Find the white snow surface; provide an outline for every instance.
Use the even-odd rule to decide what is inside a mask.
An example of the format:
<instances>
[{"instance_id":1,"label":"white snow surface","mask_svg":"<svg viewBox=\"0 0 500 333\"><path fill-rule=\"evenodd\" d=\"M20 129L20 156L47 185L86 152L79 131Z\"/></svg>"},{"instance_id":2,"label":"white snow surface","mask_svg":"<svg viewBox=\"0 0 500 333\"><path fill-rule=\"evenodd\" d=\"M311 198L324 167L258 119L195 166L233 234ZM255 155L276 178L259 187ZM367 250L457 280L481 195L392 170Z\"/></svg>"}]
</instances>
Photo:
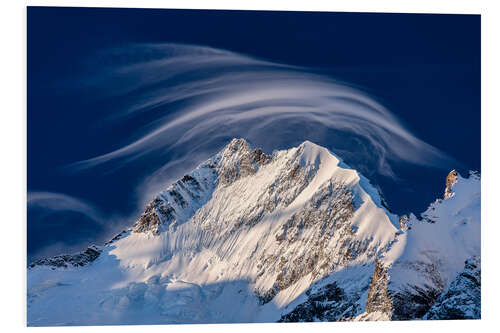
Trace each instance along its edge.
<instances>
[{"instance_id":1,"label":"white snow surface","mask_svg":"<svg viewBox=\"0 0 500 333\"><path fill-rule=\"evenodd\" d=\"M438 256L446 258L441 269L449 281L461 270L466 256L479 251L479 217L480 193L479 180L473 177L460 179L454 187L455 195L444 201L437 200L426 213L437 222L430 224L411 217L412 228L406 232L399 231L399 218L383 207L379 193L366 178L343 163L341 159L326 149L307 141L295 148L274 152L267 164L251 166L254 171L223 185L216 173L228 167L239 167L238 163L247 146L245 142L237 152L230 151L230 146L242 142L235 139L222 151L189 174L201 184L196 195L189 194L193 189L179 187L179 181L157 196L175 207L175 221L157 234L134 232L131 228L119 239L106 245L98 259L83 267L66 269L37 266L28 270L28 326L70 325L198 323L264 322L276 321L304 298L304 292L319 279L309 273L279 292L265 305L260 304L255 293L271 289L279 273L275 270L261 270L262 258L276 253L280 246L276 236L293 215L304 210L308 203L332 182L345 185L353 194L354 213L350 220L353 227L354 239L364 243L370 249L347 264L336 266L322 281L335 280L341 288L361 293L359 316L363 313L370 278L376 257L382 257L386 265L393 268L389 274L400 281L411 282L411 275L398 264ZM297 163L305 170L307 182L304 187L292 186L275 195L269 189L280 185L284 175ZM298 241L287 245L288 261L299 258L313 247L307 231ZM256 203L274 202L274 210L264 212L254 224L237 223L256 213ZM185 205L176 204L168 190L176 187L187 201ZM339 239L336 235L324 246L334 248ZM364 316L369 319L383 316Z\"/></svg>"},{"instance_id":2,"label":"white snow surface","mask_svg":"<svg viewBox=\"0 0 500 333\"><path fill-rule=\"evenodd\" d=\"M480 215L481 193L480 176L472 172L468 178L464 178L459 175L457 181L452 187L452 196L446 199L436 199L422 215L423 219L419 221L412 213L409 217L409 224L411 229L397 236L397 240L392 247L384 256L383 261L385 265L389 267L390 283L390 289L396 290L406 286L429 286L439 289L445 288L464 268L465 261L473 256L480 256L480 245L481 219Z\"/></svg>"}]
</instances>

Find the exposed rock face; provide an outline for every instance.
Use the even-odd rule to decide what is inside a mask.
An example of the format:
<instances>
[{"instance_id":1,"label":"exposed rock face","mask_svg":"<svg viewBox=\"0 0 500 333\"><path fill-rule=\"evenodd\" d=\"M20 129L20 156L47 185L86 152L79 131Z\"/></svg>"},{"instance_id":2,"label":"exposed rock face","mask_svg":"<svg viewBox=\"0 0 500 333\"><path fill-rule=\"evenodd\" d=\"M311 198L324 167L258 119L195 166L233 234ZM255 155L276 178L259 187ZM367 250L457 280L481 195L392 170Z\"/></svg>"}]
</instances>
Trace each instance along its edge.
<instances>
[{"instance_id":1,"label":"exposed rock face","mask_svg":"<svg viewBox=\"0 0 500 333\"><path fill-rule=\"evenodd\" d=\"M37 266L48 266L53 269L60 268L79 267L84 266L92 262L98 258L102 252L102 248L95 245L90 245L85 251L81 252L71 255L62 255L56 256L49 258L37 260L29 265L29 268L33 268Z\"/></svg>"},{"instance_id":2,"label":"exposed rock face","mask_svg":"<svg viewBox=\"0 0 500 333\"><path fill-rule=\"evenodd\" d=\"M355 315L359 311L358 306L353 298L346 294L345 291L338 287L336 283L334 282L321 288L313 293L309 290L306 292L307 296L307 301L299 305L293 310L285 315L282 316L278 322L303 322L326 321L337 321L345 317L350 317Z\"/></svg>"},{"instance_id":3,"label":"exposed rock face","mask_svg":"<svg viewBox=\"0 0 500 333\"><path fill-rule=\"evenodd\" d=\"M389 291L393 302L392 317L393 320L409 320L421 318L430 308L435 301L443 291L446 285L446 281L441 272L443 268L443 263L441 259L432 255L427 255L426 260L404 261L396 263L397 268L402 267L420 276L423 282L419 284L406 283L400 288Z\"/></svg>"},{"instance_id":4,"label":"exposed rock face","mask_svg":"<svg viewBox=\"0 0 500 333\"><path fill-rule=\"evenodd\" d=\"M448 288L437 299L424 317L424 319L436 320L451 319L481 319L481 270L480 257L474 256L466 261L464 269L450 284Z\"/></svg>"},{"instance_id":5,"label":"exposed rock face","mask_svg":"<svg viewBox=\"0 0 500 333\"><path fill-rule=\"evenodd\" d=\"M407 284L402 288L394 290L389 290L390 278L387 269L377 260L375 267L366 303L366 314L373 314L382 315L383 320L410 320L422 318L432 306L443 290L443 281L437 281L438 286L425 284L424 286ZM437 275L435 267L415 263L411 265L423 265L417 269L421 272L416 274ZM364 318L359 318L359 320L371 320L369 315Z\"/></svg>"},{"instance_id":6,"label":"exposed rock face","mask_svg":"<svg viewBox=\"0 0 500 333\"><path fill-rule=\"evenodd\" d=\"M122 231L116 235L110 240L104 243L104 246L110 245L111 244L122 238L127 235L127 233L132 229L127 229Z\"/></svg>"},{"instance_id":7,"label":"exposed rock face","mask_svg":"<svg viewBox=\"0 0 500 333\"><path fill-rule=\"evenodd\" d=\"M258 276L265 274L277 274L276 280L271 289L261 292L257 291L263 303L270 301L278 292L287 288L306 275L311 274L312 279L316 280L328 274L338 265L344 266L356 258L359 252L367 253L368 243L354 240L355 231L349 221L354 212L352 192L343 185L330 182L313 197L300 212L292 215L275 236L279 248L271 254L260 258ZM302 248L298 252L296 247L291 244L309 244L308 248ZM374 255L376 249L372 248L370 254Z\"/></svg>"},{"instance_id":8,"label":"exposed rock face","mask_svg":"<svg viewBox=\"0 0 500 333\"><path fill-rule=\"evenodd\" d=\"M225 185L230 184L241 178L255 174L259 167L268 163L271 158L259 149L251 150L247 142L243 139L233 139L224 150L221 155L220 163L217 167L218 178L221 185Z\"/></svg>"},{"instance_id":9,"label":"exposed rock face","mask_svg":"<svg viewBox=\"0 0 500 333\"><path fill-rule=\"evenodd\" d=\"M157 198L156 198L147 205L145 210L138 220L134 226L134 232L145 232L150 231L154 234L159 234L159 229L160 219L158 215L157 210L164 209L163 202Z\"/></svg>"},{"instance_id":10,"label":"exposed rock face","mask_svg":"<svg viewBox=\"0 0 500 333\"><path fill-rule=\"evenodd\" d=\"M277 210L287 208L305 188L316 173L314 169L302 167L293 157L280 167L282 172L277 173L272 181L267 183L264 188L258 190L259 195L254 198L252 202L243 202L238 209L234 211L235 218L231 217L222 219L218 216L213 214L214 207L207 209L204 207L193 216L194 220L198 221L207 232L216 232L224 226L229 226L232 233L243 227L250 227L254 226L262 220L265 216L270 214ZM215 195L221 200L225 202L231 201L235 194L223 190L234 183L233 187L237 187L237 180L253 174L261 167L272 162L272 160L269 156L263 157L262 153L256 153L258 157L253 163L255 168L247 169L244 173L240 167L242 162L232 156L223 158L217 167L217 172L225 177L226 181L218 185L214 190ZM242 144L237 142L239 147L243 150L243 155L239 150L237 154L244 159L258 151L250 151L247 144ZM223 152L223 157L228 151L227 147ZM233 147L234 140L230 143L229 147ZM260 161L264 161L262 165ZM230 162L226 161L228 158Z\"/></svg>"},{"instance_id":11,"label":"exposed rock face","mask_svg":"<svg viewBox=\"0 0 500 333\"><path fill-rule=\"evenodd\" d=\"M409 223L409 219L407 215L402 215L399 220L400 228L401 231L405 232L411 229L411 225Z\"/></svg>"},{"instance_id":12,"label":"exposed rock face","mask_svg":"<svg viewBox=\"0 0 500 333\"><path fill-rule=\"evenodd\" d=\"M391 318L393 307L393 302L388 291L387 286L389 279L386 268L377 259L371 282L367 300L366 303L366 313L378 312L387 314L387 318Z\"/></svg>"},{"instance_id":13,"label":"exposed rock face","mask_svg":"<svg viewBox=\"0 0 500 333\"><path fill-rule=\"evenodd\" d=\"M179 224L184 222L192 216L198 207L208 200L211 193L216 175L215 167L210 161L200 166L200 172L196 175L186 175L157 196L147 205L145 210L139 219L133 227L133 231L139 233L150 233L157 236L162 230L174 230Z\"/></svg>"},{"instance_id":14,"label":"exposed rock face","mask_svg":"<svg viewBox=\"0 0 500 333\"><path fill-rule=\"evenodd\" d=\"M452 196L452 189L453 185L457 182L458 178L458 173L456 170L452 170L448 175L446 178L446 186L444 194L444 199L447 199Z\"/></svg>"},{"instance_id":15,"label":"exposed rock face","mask_svg":"<svg viewBox=\"0 0 500 333\"><path fill-rule=\"evenodd\" d=\"M397 292L392 296L393 300L392 320L407 320L420 319L431 307L439 296L441 291L431 286L422 287L417 285L409 285L404 289Z\"/></svg>"}]
</instances>

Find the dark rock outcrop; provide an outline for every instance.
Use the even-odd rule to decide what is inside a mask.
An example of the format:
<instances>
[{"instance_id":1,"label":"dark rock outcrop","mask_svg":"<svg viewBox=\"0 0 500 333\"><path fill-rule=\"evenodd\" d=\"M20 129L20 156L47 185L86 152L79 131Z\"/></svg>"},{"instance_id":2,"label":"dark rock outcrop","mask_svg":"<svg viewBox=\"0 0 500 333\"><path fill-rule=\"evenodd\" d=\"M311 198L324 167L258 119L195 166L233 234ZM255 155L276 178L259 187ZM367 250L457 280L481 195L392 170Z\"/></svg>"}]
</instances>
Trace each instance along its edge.
<instances>
[{"instance_id":1,"label":"dark rock outcrop","mask_svg":"<svg viewBox=\"0 0 500 333\"><path fill-rule=\"evenodd\" d=\"M422 318L446 287L447 283L446 279L442 274L444 264L442 259L429 252L425 255L425 259L410 261L400 261L393 264L399 268L407 271L407 274L416 274L422 279L420 283L416 285L407 283L395 288L389 286L389 292L393 303L392 320L410 320Z\"/></svg>"},{"instance_id":2,"label":"dark rock outcrop","mask_svg":"<svg viewBox=\"0 0 500 333\"><path fill-rule=\"evenodd\" d=\"M368 313L377 312L387 313L390 319L393 307L393 303L387 288L388 281L389 279L386 268L377 260L371 282L366 303L366 312Z\"/></svg>"},{"instance_id":3,"label":"dark rock outcrop","mask_svg":"<svg viewBox=\"0 0 500 333\"><path fill-rule=\"evenodd\" d=\"M393 305L392 320L413 320L422 318L431 307L439 296L441 292L441 290L429 285L423 286L408 286L405 288L392 295Z\"/></svg>"},{"instance_id":4,"label":"dark rock outcrop","mask_svg":"<svg viewBox=\"0 0 500 333\"><path fill-rule=\"evenodd\" d=\"M354 316L359 309L356 303L357 299L355 300L350 297L334 282L321 288L312 294L310 290L306 291L307 301L299 305L290 312L280 318L278 322L302 322L325 321L339 321L341 318Z\"/></svg>"},{"instance_id":5,"label":"dark rock outcrop","mask_svg":"<svg viewBox=\"0 0 500 333\"><path fill-rule=\"evenodd\" d=\"M168 224L175 219L175 215L174 217L175 209L170 205L169 205L164 201L158 198L156 198L149 203L137 222L134 224L133 228L134 232L147 232L149 231L156 235L158 234L161 222ZM161 215L162 221L159 219Z\"/></svg>"},{"instance_id":6,"label":"dark rock outcrop","mask_svg":"<svg viewBox=\"0 0 500 333\"><path fill-rule=\"evenodd\" d=\"M116 235L110 240L104 243L104 246L110 245L111 244L122 238L127 234L130 229L127 229L122 231Z\"/></svg>"},{"instance_id":7,"label":"dark rock outcrop","mask_svg":"<svg viewBox=\"0 0 500 333\"><path fill-rule=\"evenodd\" d=\"M217 167L217 171L219 178L219 182L222 186L230 184L241 178L254 174L258 171L259 167L268 163L271 159L271 157L263 153L262 150L258 149L252 151L247 142L243 139L233 139L224 149L221 153L221 159L220 163Z\"/></svg>"},{"instance_id":8,"label":"dark rock outcrop","mask_svg":"<svg viewBox=\"0 0 500 333\"><path fill-rule=\"evenodd\" d=\"M436 320L459 319L481 319L481 270L480 257L472 257L466 261L464 269L451 283L445 292L441 294L424 317L424 319Z\"/></svg>"},{"instance_id":9,"label":"dark rock outcrop","mask_svg":"<svg viewBox=\"0 0 500 333\"><path fill-rule=\"evenodd\" d=\"M452 186L457 182L459 173L455 170L452 170L448 175L446 178L446 186L444 194L444 199L446 199L452 196Z\"/></svg>"},{"instance_id":10,"label":"dark rock outcrop","mask_svg":"<svg viewBox=\"0 0 500 333\"><path fill-rule=\"evenodd\" d=\"M79 267L84 266L94 261L98 258L102 251L100 247L94 245L90 245L85 251L70 255L61 255L48 258L41 259L34 262L29 265L29 268L33 268L37 266L48 266L54 269L58 268Z\"/></svg>"}]
</instances>

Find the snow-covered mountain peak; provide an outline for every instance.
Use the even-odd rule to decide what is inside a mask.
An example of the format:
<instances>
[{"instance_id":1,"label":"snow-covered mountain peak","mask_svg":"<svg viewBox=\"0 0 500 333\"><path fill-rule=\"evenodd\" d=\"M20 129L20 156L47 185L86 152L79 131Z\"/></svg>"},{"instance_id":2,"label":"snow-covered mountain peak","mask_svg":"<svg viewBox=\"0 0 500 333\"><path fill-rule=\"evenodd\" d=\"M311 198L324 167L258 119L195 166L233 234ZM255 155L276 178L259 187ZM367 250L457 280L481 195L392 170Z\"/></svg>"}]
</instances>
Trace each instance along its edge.
<instances>
[{"instance_id":1,"label":"snow-covered mountain peak","mask_svg":"<svg viewBox=\"0 0 500 333\"><path fill-rule=\"evenodd\" d=\"M328 163L334 165L338 165L341 160L327 149L309 141L305 141L297 147L297 152L299 156L299 162L301 166L312 165L315 167L319 167L320 163Z\"/></svg>"},{"instance_id":2,"label":"snow-covered mountain peak","mask_svg":"<svg viewBox=\"0 0 500 333\"><path fill-rule=\"evenodd\" d=\"M340 164L341 160L325 148L308 141L294 148L276 152L272 155L267 155L259 149L252 150L247 142L241 139L234 139L217 154L203 163L197 168L174 183L152 200L134 227L134 232L150 232L157 235L162 230L174 229L179 225L189 220L199 208L209 200L216 189L229 186L241 179L251 176L264 182L269 186L275 187L284 180L289 182L296 181L289 184L290 189L294 188L294 194L281 203L278 197L274 199L274 205L289 204L293 201L299 205L310 199L311 195L328 180L353 188L360 181L360 177L356 171ZM374 196L374 201L380 207L378 195L367 180L363 178L363 185L364 191ZM265 171L257 175L261 169ZM255 192L262 191L258 187Z\"/></svg>"},{"instance_id":3,"label":"snow-covered mountain peak","mask_svg":"<svg viewBox=\"0 0 500 333\"><path fill-rule=\"evenodd\" d=\"M247 142L243 139L239 138L240 139L234 139L216 155L213 159L216 164L216 169L220 186L221 185L228 185L239 179L256 173L260 167L268 163L271 159L271 157L265 154L259 149L252 150Z\"/></svg>"},{"instance_id":4,"label":"snow-covered mountain peak","mask_svg":"<svg viewBox=\"0 0 500 333\"><path fill-rule=\"evenodd\" d=\"M221 151L169 186L151 201L135 224L89 255L74 257L86 259L85 265L74 270L71 265L51 267L57 271L46 270L46 261L29 269L29 322L57 323L68 319L72 324L210 322L249 322L352 318L366 312L393 311L395 302L388 293L410 282L417 286L434 281L426 274L439 256L440 291L462 269L464 257L477 254L478 201L480 197L476 173L466 179L459 177L449 188L454 194L446 200L437 200L426 213L428 218L436 218L435 224L418 220L412 213L406 224L412 228L400 229L398 217L388 211L375 187L363 176L327 149L308 141L287 150L275 151L271 156L253 148L243 139L233 139ZM41 300L47 297L55 298L60 309L46 308ZM87 317L81 315L73 303L76 298L85 303ZM449 259L450 253L458 254L456 260ZM379 318L366 313L363 318ZM73 297L66 297L70 290Z\"/></svg>"},{"instance_id":5,"label":"snow-covered mountain peak","mask_svg":"<svg viewBox=\"0 0 500 333\"><path fill-rule=\"evenodd\" d=\"M368 181L354 170L340 164L340 160L326 149L307 141L297 147L276 152L270 157L258 149L252 150L243 139L234 139L216 155L164 191L148 206L136 225L133 233L115 243L116 248L110 253L116 256L125 267L135 267L144 275L144 268L159 269L163 272L177 272L182 261L182 279L197 283L214 282L221 278L250 281L253 291L263 304L273 300L279 304L286 304L313 282L354 262L371 262L384 250L391 246L397 229L393 220L398 219L381 206L378 193ZM149 238L148 225L153 227L154 238ZM216 265L205 265L207 260L216 261Z\"/></svg>"}]
</instances>

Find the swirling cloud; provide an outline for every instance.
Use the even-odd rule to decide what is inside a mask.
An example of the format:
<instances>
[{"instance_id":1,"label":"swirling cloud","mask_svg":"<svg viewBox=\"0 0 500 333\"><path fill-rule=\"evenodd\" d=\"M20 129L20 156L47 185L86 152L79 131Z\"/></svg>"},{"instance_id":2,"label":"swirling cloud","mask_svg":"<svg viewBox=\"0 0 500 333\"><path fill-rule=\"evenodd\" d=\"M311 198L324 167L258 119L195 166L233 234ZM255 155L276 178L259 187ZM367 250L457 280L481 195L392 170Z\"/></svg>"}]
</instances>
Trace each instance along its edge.
<instances>
[{"instance_id":1,"label":"swirling cloud","mask_svg":"<svg viewBox=\"0 0 500 333\"><path fill-rule=\"evenodd\" d=\"M126 144L105 154L89 158L72 164L69 169L76 171L107 164L115 169L139 159L146 160L154 156L158 160L157 171L147 179L146 184L163 186L214 153L233 137L243 137L267 151L294 146L307 139L329 148L357 167L394 178L392 163L409 163L423 166L446 167L454 162L452 158L416 137L390 112L372 97L352 87L317 73L312 69L283 65L209 47L174 44L148 44L128 46L104 51L89 62L90 74L79 82L100 98L118 98L121 106L105 118L109 127L124 122L131 122L142 117L148 119L150 123L135 128Z\"/></svg>"},{"instance_id":2,"label":"swirling cloud","mask_svg":"<svg viewBox=\"0 0 500 333\"><path fill-rule=\"evenodd\" d=\"M201 46L173 44L143 44L105 50L89 59L83 74L63 83L55 90L82 95L99 103L106 103L106 114L98 121L111 136L118 135L122 144L101 155L88 157L65 167L70 172L92 171L94 177L99 170L105 171L106 175L127 183L127 204L135 200L137 205L131 215L104 216L92 203L64 194L48 192L29 192L28 197L28 209L37 213L30 215L30 227L33 235L47 233L47 223L55 239L41 239L33 253L52 255L60 249L80 249L89 244L87 240L102 241L121 228L131 225L143 209L146 202L172 182L218 151L234 137L243 137L253 145L269 153L276 149L289 148L309 140L328 148L371 179L381 176L393 180L399 177L393 170L394 165L407 163L416 166L448 168L457 161L414 136L394 115L371 96L353 87L321 74L320 70L279 64L227 51ZM64 223L80 223L82 230L80 237ZM81 214L84 218L77 219L74 213Z\"/></svg>"}]
</instances>

